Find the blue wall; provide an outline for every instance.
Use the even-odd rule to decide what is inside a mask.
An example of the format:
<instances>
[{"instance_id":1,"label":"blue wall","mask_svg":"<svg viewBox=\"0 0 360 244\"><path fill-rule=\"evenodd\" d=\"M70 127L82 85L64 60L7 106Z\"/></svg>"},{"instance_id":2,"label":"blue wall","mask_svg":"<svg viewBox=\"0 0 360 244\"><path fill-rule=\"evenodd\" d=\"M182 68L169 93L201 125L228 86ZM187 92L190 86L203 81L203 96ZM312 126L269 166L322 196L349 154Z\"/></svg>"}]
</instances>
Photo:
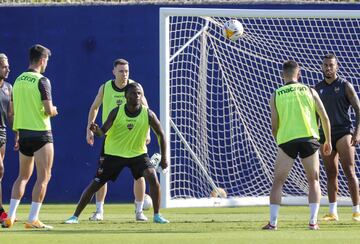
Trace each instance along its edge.
<instances>
[{"instance_id":1,"label":"blue wall","mask_svg":"<svg viewBox=\"0 0 360 244\"><path fill-rule=\"evenodd\" d=\"M55 158L52 178L50 182L46 198L46 202L76 202L79 198L82 191L91 180L95 172L100 149L100 139L94 147L90 147L85 140L88 111L100 85L105 81L112 78L112 61L120 57L127 59L130 63L130 77L143 84L150 107L158 114L159 100L159 89L158 84L159 76L158 11L160 6L152 5L141 5L139 6L86 6L56 7L0 7L1 26L0 35L0 51L8 55L11 68L11 72L8 81L12 83L18 74L26 69L28 65L27 55L29 47L36 43L40 43L50 48L53 54L51 58L45 75L49 77L52 83L54 104L58 107L59 115L52 120L55 143ZM18 168L17 152L12 151L13 143L13 136L10 132L5 165L5 175L3 181L3 199L5 203L9 201L12 184L17 176ZM109 183L108 201L133 201L132 178L128 170L125 170L116 183ZM283 8L288 7L297 8L300 6L276 5L256 5L242 6L226 5L225 8ZM24 201L29 201L31 197L31 189L35 176L27 187ZM149 148L150 155L159 150L153 134L153 140ZM302 5L301 8L314 8L310 5ZM315 5L317 9L325 6ZM342 9L349 7L341 4Z\"/></svg>"},{"instance_id":2,"label":"blue wall","mask_svg":"<svg viewBox=\"0 0 360 244\"><path fill-rule=\"evenodd\" d=\"M18 74L26 69L28 65L27 55L29 47L36 43L41 43L53 51L45 74L52 81L54 105L58 106L59 115L52 120L55 143L55 157L52 178L49 185L47 196L47 201L74 202L78 200L82 191L90 181L94 175L100 150L100 139L94 147L90 147L85 140L88 111L100 85L105 81L112 78L112 63L116 58L123 57L130 62L130 77L143 84L150 105L154 111L158 112L158 80L159 76L158 57L158 7L153 6L99 7L78 7L46 7L0 8L0 13L3 28L0 34L0 51L8 54L11 71L8 81L12 83ZM8 202L13 182L17 176L18 168L17 153L12 151L13 143L13 136L10 132L5 165L5 175L3 181L4 202ZM114 201L129 201L133 200L132 191L132 178L129 172L125 170L118 181L110 186L108 199ZM158 150L155 138L149 149L150 154ZM29 184L24 200L28 200L32 197Z\"/></svg>"}]
</instances>

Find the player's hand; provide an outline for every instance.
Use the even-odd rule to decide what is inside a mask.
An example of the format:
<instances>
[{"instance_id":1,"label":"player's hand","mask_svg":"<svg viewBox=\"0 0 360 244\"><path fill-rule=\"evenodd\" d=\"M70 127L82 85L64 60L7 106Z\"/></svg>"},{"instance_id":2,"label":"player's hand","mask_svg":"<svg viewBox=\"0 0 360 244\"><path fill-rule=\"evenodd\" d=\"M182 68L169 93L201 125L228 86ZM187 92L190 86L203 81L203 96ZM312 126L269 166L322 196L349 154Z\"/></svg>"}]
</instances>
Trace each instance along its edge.
<instances>
[{"instance_id":1,"label":"player's hand","mask_svg":"<svg viewBox=\"0 0 360 244\"><path fill-rule=\"evenodd\" d=\"M93 146L94 142L94 134L90 129L89 127L87 130L87 132L86 139L88 144L92 146Z\"/></svg>"},{"instance_id":2,"label":"player's hand","mask_svg":"<svg viewBox=\"0 0 360 244\"><path fill-rule=\"evenodd\" d=\"M168 167L168 163L166 157L161 156L163 157L161 157L160 165L163 170L167 168Z\"/></svg>"},{"instance_id":3,"label":"player's hand","mask_svg":"<svg viewBox=\"0 0 360 244\"><path fill-rule=\"evenodd\" d=\"M19 144L17 141L14 145L13 149L14 151L18 151L19 149Z\"/></svg>"},{"instance_id":4,"label":"player's hand","mask_svg":"<svg viewBox=\"0 0 360 244\"><path fill-rule=\"evenodd\" d=\"M18 151L19 149L19 145L18 138L19 140L18 132L15 133L14 141L14 145L13 149L14 151Z\"/></svg>"},{"instance_id":5,"label":"player's hand","mask_svg":"<svg viewBox=\"0 0 360 244\"><path fill-rule=\"evenodd\" d=\"M58 115L57 107L55 106L53 106L52 115L51 116L53 117L57 115Z\"/></svg>"},{"instance_id":6,"label":"player's hand","mask_svg":"<svg viewBox=\"0 0 360 244\"><path fill-rule=\"evenodd\" d=\"M325 156L329 156L330 155L332 151L332 147L331 143L327 142L325 142L323 146L323 153Z\"/></svg>"},{"instance_id":7,"label":"player's hand","mask_svg":"<svg viewBox=\"0 0 360 244\"><path fill-rule=\"evenodd\" d=\"M94 133L95 133L99 130L99 126L95 123L91 123L89 127L89 130Z\"/></svg>"},{"instance_id":8,"label":"player's hand","mask_svg":"<svg viewBox=\"0 0 360 244\"><path fill-rule=\"evenodd\" d=\"M355 146L359 144L360 142L360 136L357 134L353 134L351 140L351 146Z\"/></svg>"}]
</instances>

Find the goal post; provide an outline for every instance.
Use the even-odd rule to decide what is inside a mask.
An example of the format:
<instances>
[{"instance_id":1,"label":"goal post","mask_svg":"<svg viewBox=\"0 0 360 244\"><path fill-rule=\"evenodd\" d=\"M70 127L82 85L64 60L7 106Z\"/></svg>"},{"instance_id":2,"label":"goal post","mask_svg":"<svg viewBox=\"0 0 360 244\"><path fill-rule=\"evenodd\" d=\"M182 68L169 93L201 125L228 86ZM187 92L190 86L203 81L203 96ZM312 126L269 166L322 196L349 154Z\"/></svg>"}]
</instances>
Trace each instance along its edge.
<instances>
[{"instance_id":1,"label":"goal post","mask_svg":"<svg viewBox=\"0 0 360 244\"><path fill-rule=\"evenodd\" d=\"M274 90L282 85L280 72L282 63L286 60L292 59L300 63L302 70L301 82L313 86L322 79L321 64L323 56L327 53L333 53L338 56L340 65L339 75L349 80L359 93L360 55L360 10L285 10L190 8L160 8L160 120L169 143L168 152L170 165L168 173L160 175L163 207L194 207L260 205L268 204L268 197L272 183L277 148L271 132L270 109L268 103L270 97ZM306 204L308 189L304 171L297 159L283 189L283 204ZM222 35L222 26L225 21L236 18L244 25L244 35L236 42L225 39ZM350 204L345 176L340 168L339 185L340 204ZM322 193L322 204L327 203L326 192L326 177L324 169L321 164L320 181ZM225 197L211 197L211 194L220 194L221 188L227 193ZM358 167L356 173L360 176Z\"/></svg>"}]
</instances>

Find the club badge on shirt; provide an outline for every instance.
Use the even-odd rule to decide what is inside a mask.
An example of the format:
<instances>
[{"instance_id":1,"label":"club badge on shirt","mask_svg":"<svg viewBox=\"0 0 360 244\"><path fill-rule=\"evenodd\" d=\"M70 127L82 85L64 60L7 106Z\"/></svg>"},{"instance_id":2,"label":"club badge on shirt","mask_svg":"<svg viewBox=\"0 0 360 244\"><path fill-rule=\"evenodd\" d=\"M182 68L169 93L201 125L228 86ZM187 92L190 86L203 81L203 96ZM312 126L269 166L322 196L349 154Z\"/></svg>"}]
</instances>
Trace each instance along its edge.
<instances>
[{"instance_id":1,"label":"club badge on shirt","mask_svg":"<svg viewBox=\"0 0 360 244\"><path fill-rule=\"evenodd\" d=\"M122 99L121 101L120 99L116 101L117 106L120 106L122 103Z\"/></svg>"},{"instance_id":2,"label":"club badge on shirt","mask_svg":"<svg viewBox=\"0 0 360 244\"><path fill-rule=\"evenodd\" d=\"M130 123L127 125L128 130L132 130L134 128L134 124Z\"/></svg>"}]
</instances>

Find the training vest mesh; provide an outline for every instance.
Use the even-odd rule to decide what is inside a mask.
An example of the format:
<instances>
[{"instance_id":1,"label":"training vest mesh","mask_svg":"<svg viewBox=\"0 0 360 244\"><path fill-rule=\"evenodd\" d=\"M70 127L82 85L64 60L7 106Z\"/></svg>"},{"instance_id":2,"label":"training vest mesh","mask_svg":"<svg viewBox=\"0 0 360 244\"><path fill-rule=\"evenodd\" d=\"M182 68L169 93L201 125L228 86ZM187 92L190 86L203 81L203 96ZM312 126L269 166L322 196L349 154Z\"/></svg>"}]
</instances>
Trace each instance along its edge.
<instances>
[{"instance_id":1,"label":"training vest mesh","mask_svg":"<svg viewBox=\"0 0 360 244\"><path fill-rule=\"evenodd\" d=\"M13 128L15 130L24 129L38 131L44 131L51 130L50 116L45 113L45 109L42 102L39 87L40 79L44 76L39 73L33 72L24 72L15 80L13 88L14 119Z\"/></svg>"},{"instance_id":2,"label":"training vest mesh","mask_svg":"<svg viewBox=\"0 0 360 244\"><path fill-rule=\"evenodd\" d=\"M104 84L103 91L102 112L102 125L105 122L110 112L116 107L126 103L125 95L124 91L115 91L112 85L113 80L109 80ZM133 83L134 81L130 79L129 79L128 83Z\"/></svg>"},{"instance_id":3,"label":"training vest mesh","mask_svg":"<svg viewBox=\"0 0 360 244\"><path fill-rule=\"evenodd\" d=\"M125 108L125 103L119 107L118 112L112 126L108 132L105 141L105 154L109 155L118 156L126 158L131 158L147 153L147 149L146 144L147 133L149 129L149 115L148 108L142 106L140 114L135 117L130 117L126 115Z\"/></svg>"},{"instance_id":4,"label":"training vest mesh","mask_svg":"<svg viewBox=\"0 0 360 244\"><path fill-rule=\"evenodd\" d=\"M295 139L308 137L319 138L318 125L317 125L315 101L309 87L299 83L293 83L283 86L275 91L275 102L279 118L278 122L277 143L279 145Z\"/></svg>"}]
</instances>

